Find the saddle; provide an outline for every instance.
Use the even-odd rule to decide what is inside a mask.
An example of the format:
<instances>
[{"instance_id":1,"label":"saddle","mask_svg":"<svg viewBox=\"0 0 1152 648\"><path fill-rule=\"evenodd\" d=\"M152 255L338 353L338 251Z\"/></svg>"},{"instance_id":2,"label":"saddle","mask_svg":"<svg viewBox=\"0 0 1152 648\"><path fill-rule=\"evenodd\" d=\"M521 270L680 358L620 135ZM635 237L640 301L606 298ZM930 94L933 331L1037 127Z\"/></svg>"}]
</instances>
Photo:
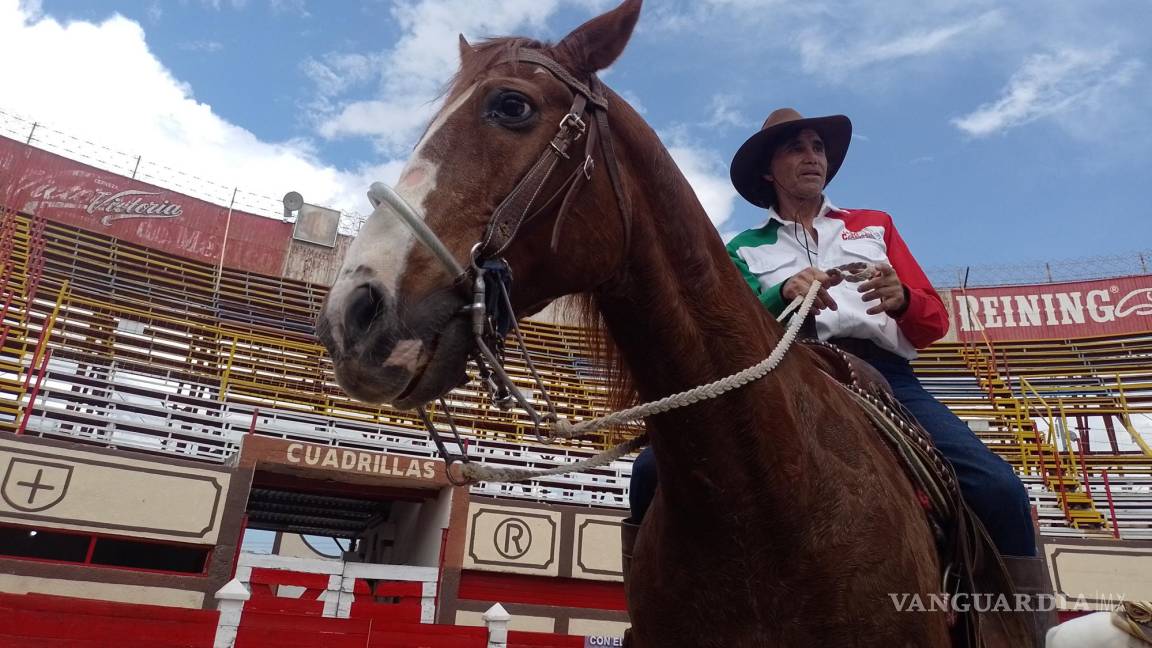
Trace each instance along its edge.
<instances>
[{"instance_id":1,"label":"saddle","mask_svg":"<svg viewBox=\"0 0 1152 648\"><path fill-rule=\"evenodd\" d=\"M991 596L991 604L984 606L971 606L970 611L952 618L953 646L971 648L998 646L1027 646L1035 644L1029 616L1009 610L1015 601L1015 591L1007 570L986 530L964 501L952 466L935 447L928 433L896 399L885 378L867 362L831 344L808 338L800 343L811 353L813 361L825 374L845 388L870 419L898 460L917 495L936 538L941 567L941 591L952 596L965 595L971 603L974 595ZM997 606L1001 594L1007 603Z\"/></svg>"}]
</instances>

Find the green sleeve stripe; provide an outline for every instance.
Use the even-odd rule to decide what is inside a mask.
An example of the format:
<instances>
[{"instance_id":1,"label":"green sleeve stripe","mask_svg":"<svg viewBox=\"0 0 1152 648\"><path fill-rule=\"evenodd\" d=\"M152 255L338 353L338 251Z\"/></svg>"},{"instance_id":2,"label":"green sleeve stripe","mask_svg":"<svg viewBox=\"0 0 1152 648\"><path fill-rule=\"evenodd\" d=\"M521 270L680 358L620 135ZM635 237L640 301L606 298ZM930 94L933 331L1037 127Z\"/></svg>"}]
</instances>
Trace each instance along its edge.
<instances>
[{"instance_id":1,"label":"green sleeve stripe","mask_svg":"<svg viewBox=\"0 0 1152 648\"><path fill-rule=\"evenodd\" d=\"M777 240L777 231L781 225L775 221L770 221L766 226L759 228L745 231L728 243L727 248L730 257L740 272L745 281L759 300L774 316L780 314L786 305L781 294L781 290L783 283L764 289L756 275L750 271L747 264L739 253L741 248L776 244Z\"/></svg>"},{"instance_id":2,"label":"green sleeve stripe","mask_svg":"<svg viewBox=\"0 0 1152 648\"><path fill-rule=\"evenodd\" d=\"M758 296L761 302L769 311L774 316L779 316L787 306L782 294L782 289L785 282L782 282L771 287Z\"/></svg>"}]
</instances>

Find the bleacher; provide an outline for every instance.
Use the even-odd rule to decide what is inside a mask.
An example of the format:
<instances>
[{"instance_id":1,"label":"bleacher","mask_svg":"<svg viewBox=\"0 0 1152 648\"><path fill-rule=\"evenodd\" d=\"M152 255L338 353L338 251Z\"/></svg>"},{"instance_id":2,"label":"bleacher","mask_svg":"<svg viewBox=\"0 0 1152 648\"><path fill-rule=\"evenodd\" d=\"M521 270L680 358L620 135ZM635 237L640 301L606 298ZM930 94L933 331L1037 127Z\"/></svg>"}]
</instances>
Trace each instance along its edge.
<instances>
[{"instance_id":1,"label":"bleacher","mask_svg":"<svg viewBox=\"0 0 1152 648\"><path fill-rule=\"evenodd\" d=\"M1124 336L1039 341L990 343L987 339L969 343L938 344L925 351L915 364L925 386L961 417L972 421L979 437L1013 465L1029 490L1045 534L1063 536L1114 534L1127 539L1152 539L1152 454L1132 418L1152 416L1152 333Z\"/></svg>"},{"instance_id":2,"label":"bleacher","mask_svg":"<svg viewBox=\"0 0 1152 648\"><path fill-rule=\"evenodd\" d=\"M109 447L222 463L237 452L246 432L335 446L382 450L410 456L436 457L423 425L413 414L351 401L335 384L326 354L310 333L326 289L301 282L217 268L50 221L5 212L0 232L10 244L0 256L6 283L4 354L0 354L0 427ZM553 446L527 445L536 435L527 416L495 410L474 385L453 392L447 401L475 459L496 465L550 467L582 459L634 432L611 430L588 441ZM589 361L590 351L575 329L526 322L526 344L559 412L571 418L586 417L601 407L608 389L603 374ZM480 484L473 491L492 495L617 508L625 506L630 458L602 470L516 485ZM507 366L523 390L533 392L522 354L510 349Z\"/></svg>"},{"instance_id":3,"label":"bleacher","mask_svg":"<svg viewBox=\"0 0 1152 648\"><path fill-rule=\"evenodd\" d=\"M217 268L46 220L5 212L0 227L0 259L5 285L0 371L0 427L42 436L218 463L235 455L246 432L343 447L379 450L429 458L436 452L421 424L412 414L356 402L344 395L332 379L331 364L310 332L326 288L297 281ZM1064 404L1066 421L1086 416L1114 422L1118 435L1127 436L1132 417L1152 412L1152 334L1124 338L1003 344L990 351L956 343L932 346L916 364L927 387L975 428L982 439L1017 467L1037 504L1045 533L1077 535L1111 533L1111 508L1122 538L1152 537L1152 457L1139 451L1095 451L1082 455L1058 443L1044 457L1031 450L1031 441L1045 436L1044 426L1024 423L1046 419L1038 398ZM446 398L474 459L493 465L544 468L570 463L636 433L636 427L609 431L582 442L541 444L527 416L498 411L474 382ZM609 385L580 329L529 321L523 325L526 344L559 412L570 418L586 418L605 409ZM613 508L625 508L630 458L600 470L519 484L478 484L472 491L493 496ZM1069 511L1070 475L1051 473L1083 463L1075 488L1110 520L1098 529ZM513 348L508 355L508 370L526 393L535 392L523 357ZM1108 470L1110 490L1103 489L1103 473Z\"/></svg>"}]
</instances>

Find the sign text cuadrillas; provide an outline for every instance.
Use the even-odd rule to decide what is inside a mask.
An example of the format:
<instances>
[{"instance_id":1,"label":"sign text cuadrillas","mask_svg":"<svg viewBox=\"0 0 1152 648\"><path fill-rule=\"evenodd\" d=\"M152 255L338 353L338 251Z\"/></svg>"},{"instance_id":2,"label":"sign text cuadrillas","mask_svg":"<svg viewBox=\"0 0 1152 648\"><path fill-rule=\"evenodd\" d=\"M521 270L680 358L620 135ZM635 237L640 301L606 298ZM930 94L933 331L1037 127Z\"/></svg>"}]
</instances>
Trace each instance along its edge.
<instances>
[{"instance_id":1,"label":"sign text cuadrillas","mask_svg":"<svg viewBox=\"0 0 1152 648\"><path fill-rule=\"evenodd\" d=\"M423 479L434 479L436 472L436 462L405 457L391 456L375 452L359 451L294 443L286 448L286 459L288 463L337 469L361 473Z\"/></svg>"}]
</instances>

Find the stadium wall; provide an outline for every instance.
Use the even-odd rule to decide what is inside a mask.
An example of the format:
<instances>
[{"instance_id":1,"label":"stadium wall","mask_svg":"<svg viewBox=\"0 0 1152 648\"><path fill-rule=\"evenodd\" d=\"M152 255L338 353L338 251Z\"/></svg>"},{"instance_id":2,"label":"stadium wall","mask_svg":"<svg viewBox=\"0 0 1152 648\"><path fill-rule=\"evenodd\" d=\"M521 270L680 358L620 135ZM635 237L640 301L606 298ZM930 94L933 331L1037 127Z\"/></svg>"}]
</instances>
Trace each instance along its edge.
<instances>
[{"instance_id":1,"label":"stadium wall","mask_svg":"<svg viewBox=\"0 0 1152 648\"><path fill-rule=\"evenodd\" d=\"M230 579L238 550L251 470L222 468L165 457L153 457L66 442L0 433L0 464L4 474L0 490L0 527L7 557L0 557L0 592L52 594L113 601L189 607L214 606L213 594ZM20 541L24 536L37 539L24 548Z\"/></svg>"},{"instance_id":2,"label":"stadium wall","mask_svg":"<svg viewBox=\"0 0 1152 648\"><path fill-rule=\"evenodd\" d=\"M7 208L44 217L183 257L244 270L279 276L283 272L292 232L292 224L223 207L170 190L107 172L0 136L0 197Z\"/></svg>"}]
</instances>

